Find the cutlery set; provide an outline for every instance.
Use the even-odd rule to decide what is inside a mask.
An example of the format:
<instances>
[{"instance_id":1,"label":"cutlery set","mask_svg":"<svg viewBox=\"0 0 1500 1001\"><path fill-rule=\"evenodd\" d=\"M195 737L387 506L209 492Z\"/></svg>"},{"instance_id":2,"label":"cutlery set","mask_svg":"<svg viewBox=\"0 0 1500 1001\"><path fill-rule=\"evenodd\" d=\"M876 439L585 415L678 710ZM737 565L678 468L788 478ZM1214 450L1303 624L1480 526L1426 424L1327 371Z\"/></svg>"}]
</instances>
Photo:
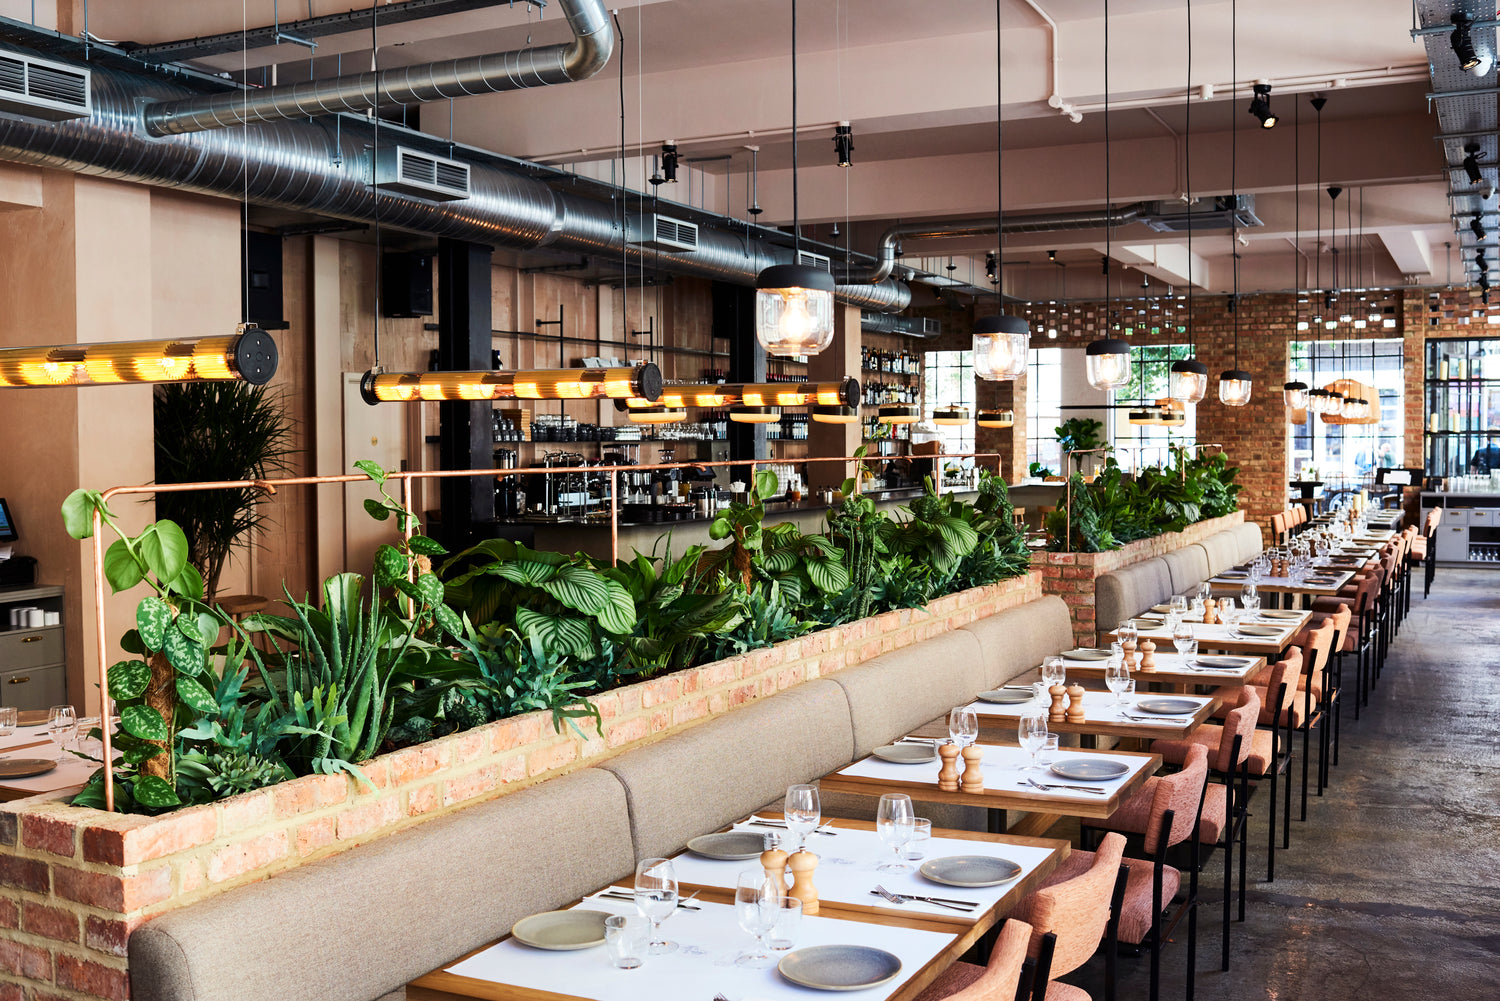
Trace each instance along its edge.
<instances>
[{"instance_id":1,"label":"cutlery set","mask_svg":"<svg viewBox=\"0 0 1500 1001\"><path fill-rule=\"evenodd\" d=\"M878 885L869 893L882 897L891 903L899 905L912 901L918 901L965 912L971 911L979 906L978 902L947 898L942 898L893 893L882 886Z\"/></svg>"}]
</instances>

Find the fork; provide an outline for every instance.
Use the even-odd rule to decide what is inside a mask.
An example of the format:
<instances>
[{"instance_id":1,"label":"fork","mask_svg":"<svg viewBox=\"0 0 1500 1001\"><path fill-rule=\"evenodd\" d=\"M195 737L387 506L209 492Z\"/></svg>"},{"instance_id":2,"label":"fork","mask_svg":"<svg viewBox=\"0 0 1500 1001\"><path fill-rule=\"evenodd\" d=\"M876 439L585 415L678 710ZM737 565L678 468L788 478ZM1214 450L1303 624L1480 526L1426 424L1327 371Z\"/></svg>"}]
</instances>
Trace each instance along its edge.
<instances>
[{"instance_id":1,"label":"fork","mask_svg":"<svg viewBox=\"0 0 1500 1001\"><path fill-rule=\"evenodd\" d=\"M909 901L918 901L967 913L978 907L977 903L948 900L948 899L899 894L894 893L877 884L876 888L871 893L881 896L892 904L902 905Z\"/></svg>"},{"instance_id":2,"label":"fork","mask_svg":"<svg viewBox=\"0 0 1500 1001\"><path fill-rule=\"evenodd\" d=\"M1051 791L1061 789L1088 793L1100 795L1104 795L1105 790L1101 788L1070 785L1052 784L1046 784L1040 783L1028 777L1026 783L1037 789L1044 791Z\"/></svg>"}]
</instances>

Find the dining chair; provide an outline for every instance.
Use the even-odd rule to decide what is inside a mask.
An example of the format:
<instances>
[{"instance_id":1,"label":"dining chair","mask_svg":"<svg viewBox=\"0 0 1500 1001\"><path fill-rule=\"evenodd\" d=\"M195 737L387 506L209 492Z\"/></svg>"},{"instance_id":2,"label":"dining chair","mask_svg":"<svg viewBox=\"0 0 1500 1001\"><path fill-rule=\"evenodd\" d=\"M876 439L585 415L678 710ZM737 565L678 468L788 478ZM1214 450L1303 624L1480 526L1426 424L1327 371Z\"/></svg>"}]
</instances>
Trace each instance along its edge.
<instances>
[{"instance_id":1,"label":"dining chair","mask_svg":"<svg viewBox=\"0 0 1500 1001\"><path fill-rule=\"evenodd\" d=\"M1303 669L1296 682L1301 708L1295 729L1302 733L1301 791L1300 820L1306 822L1309 795L1311 734L1315 727L1326 727L1326 721L1322 709L1324 696L1328 687L1322 669L1332 656L1335 628L1331 618L1318 626L1306 627L1292 638L1291 645L1302 648ZM1320 762L1316 779L1320 797L1323 791L1323 733L1319 733Z\"/></svg>"},{"instance_id":2,"label":"dining chair","mask_svg":"<svg viewBox=\"0 0 1500 1001\"><path fill-rule=\"evenodd\" d=\"M1272 514L1271 525L1271 533L1273 545L1281 545L1285 542L1287 530L1287 516L1284 511L1283 513Z\"/></svg>"},{"instance_id":3,"label":"dining chair","mask_svg":"<svg viewBox=\"0 0 1500 1001\"><path fill-rule=\"evenodd\" d=\"M1126 874L1121 870L1125 837L1117 833L1109 833L1092 854L1091 864L1086 870L1035 890L1021 901L1011 915L1033 926L1029 953L1036 954L1041 945L1041 937L1049 932L1056 936L1048 980L1044 983L1038 975L1033 1001L1091 1001L1088 992L1052 978L1066 975L1084 964L1096 952L1111 926L1117 882L1122 896ZM1112 955L1106 952L1106 996L1113 993Z\"/></svg>"},{"instance_id":4,"label":"dining chair","mask_svg":"<svg viewBox=\"0 0 1500 1001\"><path fill-rule=\"evenodd\" d=\"M1129 874L1120 908L1117 937L1122 944L1150 950L1150 1001L1159 999L1161 945L1185 915L1189 917L1187 955L1187 998L1191 1001L1196 963L1196 914L1201 843L1215 843L1227 820L1227 797L1224 785L1208 785L1208 750L1199 744L1189 748L1184 768L1169 775L1153 776L1107 819L1081 821L1084 835L1105 831L1141 836L1145 858L1124 857ZM1181 885L1181 871L1166 863L1167 850L1187 842L1190 856L1188 891L1164 922L1164 910L1175 901ZM1092 853L1079 850L1070 855L1068 862L1076 855L1092 860ZM1205 823L1212 834L1205 834Z\"/></svg>"},{"instance_id":5,"label":"dining chair","mask_svg":"<svg viewBox=\"0 0 1500 1001\"><path fill-rule=\"evenodd\" d=\"M960 961L953 964L919 995L916 1001L1023 1001L1023 969L1029 961L1028 950L1033 930L1030 924L1012 917L1006 920L985 966ZM1041 977L1045 979L1051 971L1040 971ZM1031 974L1036 977L1036 967ZM1049 933L1046 937L1056 939Z\"/></svg>"}]
</instances>

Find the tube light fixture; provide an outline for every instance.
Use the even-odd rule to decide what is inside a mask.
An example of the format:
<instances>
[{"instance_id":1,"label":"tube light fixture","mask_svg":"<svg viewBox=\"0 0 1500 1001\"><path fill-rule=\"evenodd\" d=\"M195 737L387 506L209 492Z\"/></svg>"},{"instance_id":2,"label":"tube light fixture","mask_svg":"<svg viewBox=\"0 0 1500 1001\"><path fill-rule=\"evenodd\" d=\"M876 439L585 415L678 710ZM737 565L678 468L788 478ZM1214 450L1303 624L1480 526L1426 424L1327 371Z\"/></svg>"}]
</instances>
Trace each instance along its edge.
<instances>
[{"instance_id":1,"label":"tube light fixture","mask_svg":"<svg viewBox=\"0 0 1500 1001\"><path fill-rule=\"evenodd\" d=\"M906 405L880 406L878 413L878 422L882 424L897 425L915 423L921 418L917 407Z\"/></svg>"},{"instance_id":2,"label":"tube light fixture","mask_svg":"<svg viewBox=\"0 0 1500 1001\"><path fill-rule=\"evenodd\" d=\"M1195 359L1183 359L1173 363L1169 375L1169 395L1171 399L1186 403L1199 403L1205 397L1208 383L1208 370L1206 365Z\"/></svg>"},{"instance_id":3,"label":"tube light fixture","mask_svg":"<svg viewBox=\"0 0 1500 1001\"><path fill-rule=\"evenodd\" d=\"M279 358L276 344L269 334L252 324L240 324L234 335L170 339L93 343L0 349L0 387L36 387L227 380L242 380L255 386L267 384L276 372Z\"/></svg>"},{"instance_id":4,"label":"tube light fixture","mask_svg":"<svg viewBox=\"0 0 1500 1001\"><path fill-rule=\"evenodd\" d=\"M859 411L853 406L825 405L820 404L813 407L811 413L811 417L814 422L828 424L845 424L856 423L859 419Z\"/></svg>"},{"instance_id":5,"label":"tube light fixture","mask_svg":"<svg viewBox=\"0 0 1500 1001\"><path fill-rule=\"evenodd\" d=\"M1124 387L1130 380L1130 354L1128 342L1115 338L1103 338L1090 343L1086 350L1086 374L1088 382L1097 389L1118 389Z\"/></svg>"},{"instance_id":6,"label":"tube light fixture","mask_svg":"<svg viewBox=\"0 0 1500 1001\"><path fill-rule=\"evenodd\" d=\"M983 317L975 322L972 343L974 372L976 377L990 381L1014 380L1025 373L1029 358L1029 326L1023 318L1001 314Z\"/></svg>"},{"instance_id":7,"label":"tube light fixture","mask_svg":"<svg viewBox=\"0 0 1500 1001\"><path fill-rule=\"evenodd\" d=\"M739 423L762 424L778 423L781 418L781 410L776 407L739 404L731 407L729 413L729 420Z\"/></svg>"},{"instance_id":8,"label":"tube light fixture","mask_svg":"<svg viewBox=\"0 0 1500 1001\"><path fill-rule=\"evenodd\" d=\"M1271 109L1270 100L1271 85L1267 83L1255 83L1253 87L1253 97L1248 112L1258 119L1262 128L1269 129L1274 127L1279 119Z\"/></svg>"},{"instance_id":9,"label":"tube light fixture","mask_svg":"<svg viewBox=\"0 0 1500 1001\"><path fill-rule=\"evenodd\" d=\"M629 411L628 418L630 422L638 424L666 424L684 421L687 415L686 410L678 408L669 408L654 404L641 408L634 408Z\"/></svg>"},{"instance_id":10,"label":"tube light fixture","mask_svg":"<svg viewBox=\"0 0 1500 1001\"><path fill-rule=\"evenodd\" d=\"M934 412L932 421L935 425L944 426L961 426L970 423L971 419L969 409L959 406L938 407Z\"/></svg>"},{"instance_id":11,"label":"tube light fixture","mask_svg":"<svg viewBox=\"0 0 1500 1001\"><path fill-rule=\"evenodd\" d=\"M860 386L857 380L848 378L837 382L779 383L707 383L666 385L654 400L637 398L626 401L630 407L644 407L655 401L672 408L693 407L722 407L739 405L769 407L820 405L854 407L860 398Z\"/></svg>"},{"instance_id":12,"label":"tube light fixture","mask_svg":"<svg viewBox=\"0 0 1500 1001\"><path fill-rule=\"evenodd\" d=\"M1005 429L1013 427L1015 422L1014 411L1005 409L989 409L979 411L976 422L979 427Z\"/></svg>"},{"instance_id":13,"label":"tube light fixture","mask_svg":"<svg viewBox=\"0 0 1500 1001\"><path fill-rule=\"evenodd\" d=\"M456 401L478 401L500 399L582 399L597 398L657 400L662 392L662 376L654 362L631 368L533 370L510 372L485 370L452 372L386 373L370 369L361 380L361 393L366 402L372 405L382 402L409 402L419 400Z\"/></svg>"},{"instance_id":14,"label":"tube light fixture","mask_svg":"<svg viewBox=\"0 0 1500 1001\"><path fill-rule=\"evenodd\" d=\"M1219 399L1224 405L1235 407L1244 406L1250 402L1252 387L1252 375L1248 371L1237 369L1221 373L1219 384Z\"/></svg>"}]
</instances>

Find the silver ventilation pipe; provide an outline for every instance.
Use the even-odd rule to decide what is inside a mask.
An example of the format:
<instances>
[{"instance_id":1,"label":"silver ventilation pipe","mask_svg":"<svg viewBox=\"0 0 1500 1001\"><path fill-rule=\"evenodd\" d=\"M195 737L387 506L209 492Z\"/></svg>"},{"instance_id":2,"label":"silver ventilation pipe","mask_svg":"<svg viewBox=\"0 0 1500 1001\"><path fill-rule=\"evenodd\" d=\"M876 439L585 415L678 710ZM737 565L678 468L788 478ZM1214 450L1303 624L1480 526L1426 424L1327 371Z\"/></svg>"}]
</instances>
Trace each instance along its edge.
<instances>
[{"instance_id":1,"label":"silver ventilation pipe","mask_svg":"<svg viewBox=\"0 0 1500 1001\"><path fill-rule=\"evenodd\" d=\"M898 258L897 248L902 239L929 239L991 235L996 233L996 220L992 217L946 223L911 223L892 226L882 234L877 253L877 264L867 279L873 283L883 282L892 275ZM1147 214L1148 204L1136 203L1111 212L1104 210L1034 216L1006 217L1004 224L1004 233L1029 233L1089 229L1112 224L1116 226L1143 219Z\"/></svg>"},{"instance_id":2,"label":"silver ventilation pipe","mask_svg":"<svg viewBox=\"0 0 1500 1001\"><path fill-rule=\"evenodd\" d=\"M176 135L246 124L293 120L345 112L363 114L382 105L409 105L480 94L575 82L592 77L607 64L614 48L614 35L602 0L557 0L575 37L571 42L253 90L196 96L149 105L142 111L146 130L154 136Z\"/></svg>"},{"instance_id":3,"label":"silver ventilation pipe","mask_svg":"<svg viewBox=\"0 0 1500 1001\"><path fill-rule=\"evenodd\" d=\"M470 198L436 204L370 184L374 126L362 119L282 121L234 131L222 130L154 138L141 133L138 101L174 101L190 92L175 84L95 65L92 70L93 116L54 124L0 115L0 160L173 188L360 223L374 223L411 232L521 250L547 249L611 259L748 286L765 267L791 262L791 250L765 247L733 219L701 228L698 250L686 254L627 246L628 233L648 231L636 209L623 223L614 204L554 189L540 179L480 162L471 163ZM910 290L898 283L838 285L839 300L863 309L898 312L910 303ZM382 130L381 141L390 145L393 130Z\"/></svg>"}]
</instances>

